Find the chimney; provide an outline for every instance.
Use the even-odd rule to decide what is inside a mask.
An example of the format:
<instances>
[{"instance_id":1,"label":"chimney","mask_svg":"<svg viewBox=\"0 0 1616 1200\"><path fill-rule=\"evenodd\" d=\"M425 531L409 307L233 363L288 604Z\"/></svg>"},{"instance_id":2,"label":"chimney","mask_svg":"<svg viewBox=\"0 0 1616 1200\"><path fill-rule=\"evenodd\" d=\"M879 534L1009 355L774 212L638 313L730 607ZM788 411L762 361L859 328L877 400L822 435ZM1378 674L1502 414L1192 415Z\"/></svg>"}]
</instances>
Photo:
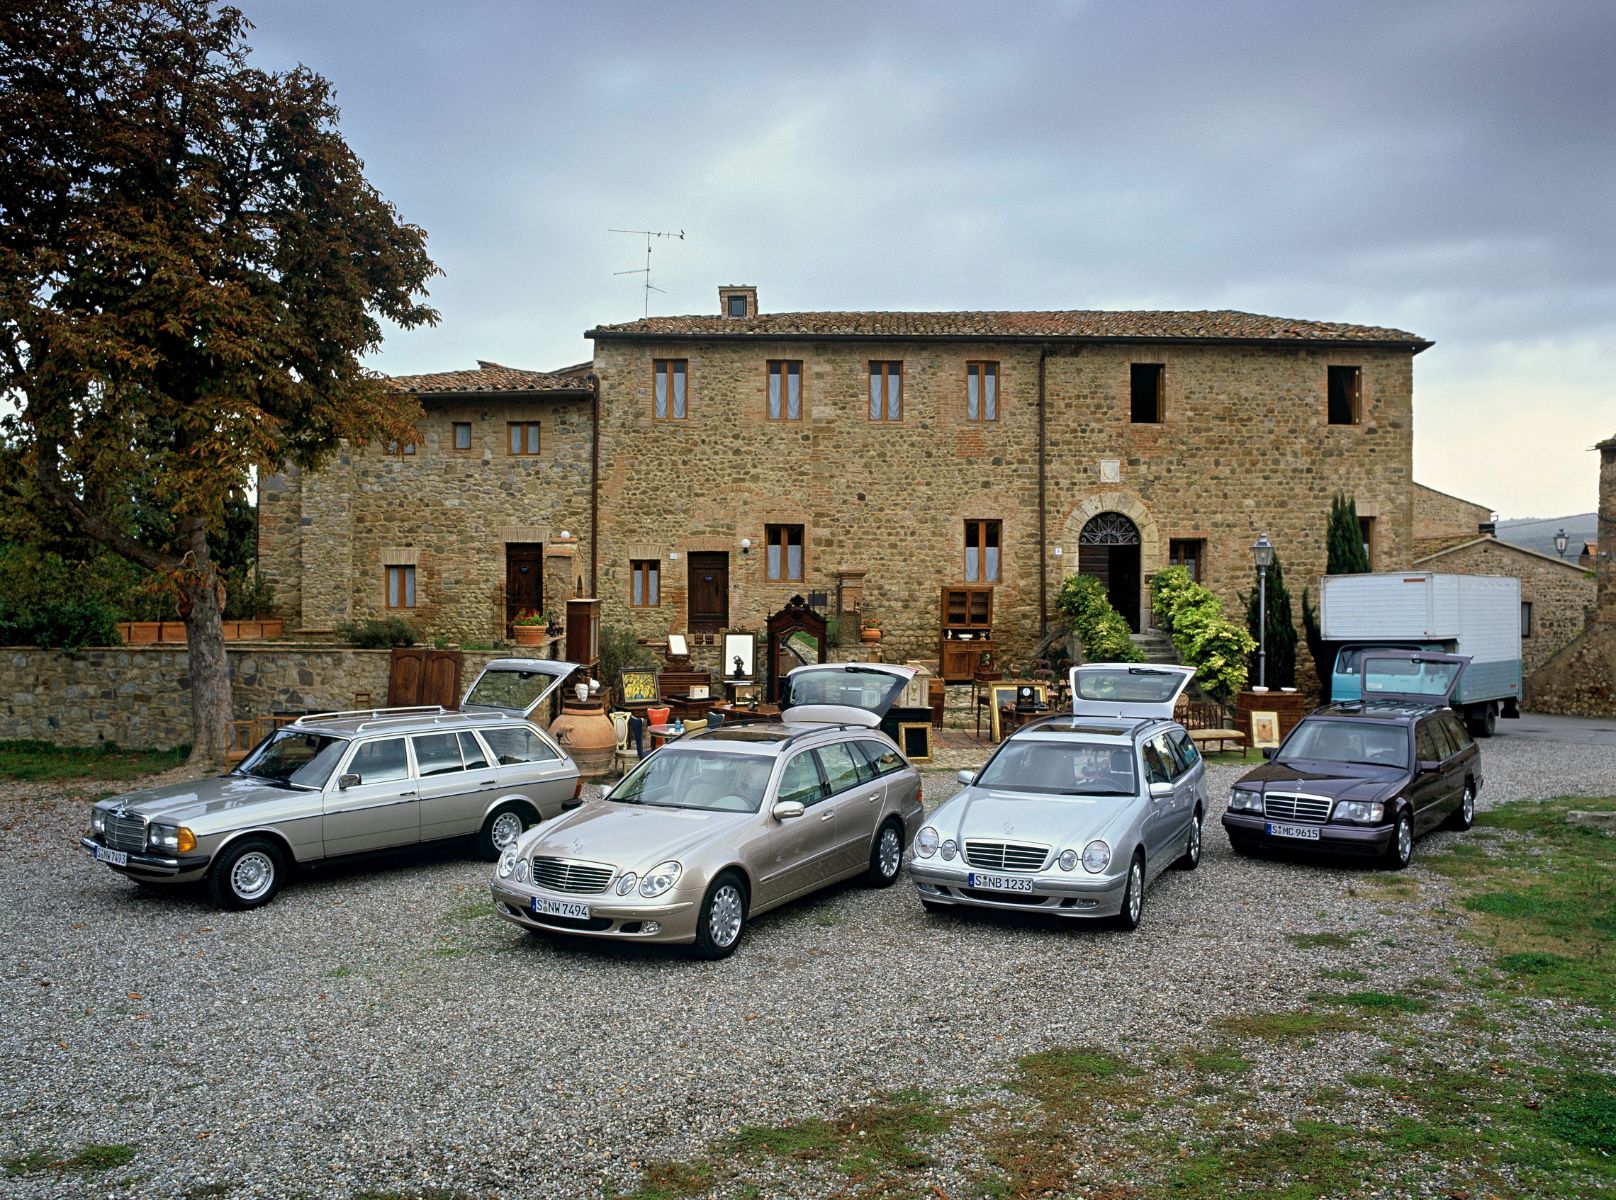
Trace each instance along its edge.
<instances>
[{"instance_id":1,"label":"chimney","mask_svg":"<svg viewBox=\"0 0 1616 1200\"><path fill-rule=\"evenodd\" d=\"M756 285L723 285L719 287L720 313L724 318L744 319L758 316L757 291Z\"/></svg>"}]
</instances>

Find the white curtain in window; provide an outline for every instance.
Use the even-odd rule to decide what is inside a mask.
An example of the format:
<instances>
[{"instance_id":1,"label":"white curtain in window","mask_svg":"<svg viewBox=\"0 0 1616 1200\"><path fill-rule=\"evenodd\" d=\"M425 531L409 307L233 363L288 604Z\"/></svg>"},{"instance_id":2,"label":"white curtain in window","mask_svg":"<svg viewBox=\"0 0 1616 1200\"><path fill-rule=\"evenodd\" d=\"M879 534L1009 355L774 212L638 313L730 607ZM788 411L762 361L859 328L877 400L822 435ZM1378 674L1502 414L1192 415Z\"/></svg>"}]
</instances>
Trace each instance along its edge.
<instances>
[{"instance_id":1,"label":"white curtain in window","mask_svg":"<svg viewBox=\"0 0 1616 1200\"><path fill-rule=\"evenodd\" d=\"M977 372L972 370L967 373L967 416L969 420L977 420L979 413L979 384Z\"/></svg>"},{"instance_id":2,"label":"white curtain in window","mask_svg":"<svg viewBox=\"0 0 1616 1200\"><path fill-rule=\"evenodd\" d=\"M901 374L893 370L887 377L887 395L886 399L887 419L895 421L899 419L901 414Z\"/></svg>"},{"instance_id":3,"label":"white curtain in window","mask_svg":"<svg viewBox=\"0 0 1616 1200\"><path fill-rule=\"evenodd\" d=\"M673 368L673 417L683 419L686 415L686 386L685 371L683 363L676 363Z\"/></svg>"},{"instance_id":4,"label":"white curtain in window","mask_svg":"<svg viewBox=\"0 0 1616 1200\"><path fill-rule=\"evenodd\" d=\"M654 409L656 418L666 418L668 414L667 399L667 373L660 369L654 372Z\"/></svg>"},{"instance_id":5,"label":"white curtain in window","mask_svg":"<svg viewBox=\"0 0 1616 1200\"><path fill-rule=\"evenodd\" d=\"M985 577L987 581L997 581L999 577L999 549L995 546L988 546L985 552L986 564L986 572Z\"/></svg>"},{"instance_id":6,"label":"white curtain in window","mask_svg":"<svg viewBox=\"0 0 1616 1200\"><path fill-rule=\"evenodd\" d=\"M990 366L985 369L983 383L983 419L990 421L996 420L996 369Z\"/></svg>"},{"instance_id":7,"label":"white curtain in window","mask_svg":"<svg viewBox=\"0 0 1616 1200\"><path fill-rule=\"evenodd\" d=\"M655 566L647 570L647 591L648 595L647 602L650 606L658 606L660 602L659 595L659 571Z\"/></svg>"},{"instance_id":8,"label":"white curtain in window","mask_svg":"<svg viewBox=\"0 0 1616 1200\"><path fill-rule=\"evenodd\" d=\"M770 370L769 381L769 417L776 420L780 419L782 414L781 403L781 381L779 368Z\"/></svg>"},{"instance_id":9,"label":"white curtain in window","mask_svg":"<svg viewBox=\"0 0 1616 1200\"><path fill-rule=\"evenodd\" d=\"M799 544L790 544L787 548L787 578L794 580L801 580L803 572L803 547Z\"/></svg>"},{"instance_id":10,"label":"white curtain in window","mask_svg":"<svg viewBox=\"0 0 1616 1200\"><path fill-rule=\"evenodd\" d=\"M781 552L782 548L779 544L771 543L767 549L767 574L769 579L776 580L781 578Z\"/></svg>"},{"instance_id":11,"label":"white curtain in window","mask_svg":"<svg viewBox=\"0 0 1616 1200\"><path fill-rule=\"evenodd\" d=\"M800 419L801 412L800 403L801 377L799 368L794 364L787 372L787 417L793 420Z\"/></svg>"},{"instance_id":12,"label":"white curtain in window","mask_svg":"<svg viewBox=\"0 0 1616 1200\"><path fill-rule=\"evenodd\" d=\"M634 569L632 573L631 596L631 603L635 606L642 606L644 602L643 569Z\"/></svg>"},{"instance_id":13,"label":"white curtain in window","mask_svg":"<svg viewBox=\"0 0 1616 1200\"><path fill-rule=\"evenodd\" d=\"M979 552L977 547L973 545L967 545L965 552L965 580L974 582L979 580Z\"/></svg>"},{"instance_id":14,"label":"white curtain in window","mask_svg":"<svg viewBox=\"0 0 1616 1200\"><path fill-rule=\"evenodd\" d=\"M880 420L882 415L882 380L878 369L872 369L870 377L870 408L869 415L872 420Z\"/></svg>"}]
</instances>

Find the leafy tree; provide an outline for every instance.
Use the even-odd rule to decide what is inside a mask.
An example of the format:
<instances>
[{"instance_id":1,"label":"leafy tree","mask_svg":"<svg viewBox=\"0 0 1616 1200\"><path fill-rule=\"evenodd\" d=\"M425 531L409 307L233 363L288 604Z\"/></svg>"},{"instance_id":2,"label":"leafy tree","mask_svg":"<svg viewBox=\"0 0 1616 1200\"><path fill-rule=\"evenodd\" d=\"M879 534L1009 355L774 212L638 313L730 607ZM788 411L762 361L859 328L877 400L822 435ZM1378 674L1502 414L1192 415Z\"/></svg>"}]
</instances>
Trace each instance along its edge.
<instances>
[{"instance_id":1,"label":"leafy tree","mask_svg":"<svg viewBox=\"0 0 1616 1200\"><path fill-rule=\"evenodd\" d=\"M1285 583L1279 555L1276 551L1267 574L1265 619L1266 623L1266 685L1270 687L1295 687L1297 633L1293 622L1292 601ZM1263 643L1259 614L1260 589L1254 589L1246 598L1246 625L1253 639ZM1250 675L1254 680L1257 676L1257 662L1255 653L1251 658Z\"/></svg>"},{"instance_id":2,"label":"leafy tree","mask_svg":"<svg viewBox=\"0 0 1616 1200\"><path fill-rule=\"evenodd\" d=\"M1364 544L1362 527L1357 513L1355 500L1338 492L1333 498L1326 534L1327 564L1326 573L1332 575L1370 572L1370 565Z\"/></svg>"},{"instance_id":3,"label":"leafy tree","mask_svg":"<svg viewBox=\"0 0 1616 1200\"><path fill-rule=\"evenodd\" d=\"M1305 587L1302 596L1302 617L1304 637L1320 683L1323 703L1329 703L1331 699L1331 684L1333 660L1329 658L1329 651L1322 637L1317 609L1312 600L1309 587Z\"/></svg>"},{"instance_id":4,"label":"leafy tree","mask_svg":"<svg viewBox=\"0 0 1616 1200\"><path fill-rule=\"evenodd\" d=\"M421 298L434 268L421 230L405 223L364 177L362 165L340 136L329 82L304 68L278 74L248 67L243 14L202 0L35 0L0 11L0 389L14 410L2 419L7 441L29 468L31 484L74 528L168 581L177 592L189 639L195 765L221 757L231 697L220 622L224 588L214 541L224 533L228 501L256 467L313 466L342 440L408 436L417 407L360 366L359 358L381 344L383 318L407 329L437 319Z\"/></svg>"}]
</instances>

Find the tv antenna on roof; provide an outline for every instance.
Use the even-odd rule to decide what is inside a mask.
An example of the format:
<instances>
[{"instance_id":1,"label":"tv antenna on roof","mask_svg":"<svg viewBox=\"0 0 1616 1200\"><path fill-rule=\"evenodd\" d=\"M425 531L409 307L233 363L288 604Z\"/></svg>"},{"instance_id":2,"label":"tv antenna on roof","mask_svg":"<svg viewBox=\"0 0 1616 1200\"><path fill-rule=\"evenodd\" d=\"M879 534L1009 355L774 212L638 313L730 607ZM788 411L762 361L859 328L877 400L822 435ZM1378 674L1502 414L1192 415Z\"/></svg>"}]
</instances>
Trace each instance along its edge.
<instances>
[{"instance_id":1,"label":"tv antenna on roof","mask_svg":"<svg viewBox=\"0 0 1616 1200\"><path fill-rule=\"evenodd\" d=\"M649 311L649 296L652 291L666 294L664 290L653 286L651 282L651 258L653 238L676 238L684 241L685 231L669 232L610 228L609 232L643 235L646 239L646 264L644 268L614 272L614 275L641 274L645 277L643 287L645 295L645 304L644 315L648 317Z\"/></svg>"}]
</instances>

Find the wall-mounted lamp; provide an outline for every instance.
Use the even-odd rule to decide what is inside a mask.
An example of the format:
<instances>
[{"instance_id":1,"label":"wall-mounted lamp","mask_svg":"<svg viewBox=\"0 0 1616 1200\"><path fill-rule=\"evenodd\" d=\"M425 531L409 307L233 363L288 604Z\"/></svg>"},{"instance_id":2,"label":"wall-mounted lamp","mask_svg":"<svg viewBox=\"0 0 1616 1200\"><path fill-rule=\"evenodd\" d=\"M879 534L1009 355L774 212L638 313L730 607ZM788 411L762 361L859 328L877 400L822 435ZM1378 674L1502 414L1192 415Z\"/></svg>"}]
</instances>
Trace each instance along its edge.
<instances>
[{"instance_id":1,"label":"wall-mounted lamp","mask_svg":"<svg viewBox=\"0 0 1616 1200\"><path fill-rule=\"evenodd\" d=\"M740 543L741 551L743 555L749 554L751 546L751 542L749 538L743 538Z\"/></svg>"},{"instance_id":2,"label":"wall-mounted lamp","mask_svg":"<svg viewBox=\"0 0 1616 1200\"><path fill-rule=\"evenodd\" d=\"M560 540L565 542L566 541L572 541L572 535L568 530L563 530L560 534Z\"/></svg>"},{"instance_id":3,"label":"wall-mounted lamp","mask_svg":"<svg viewBox=\"0 0 1616 1200\"><path fill-rule=\"evenodd\" d=\"M1057 545L1053 549L1053 556L1057 558L1063 557L1064 551L1062 546Z\"/></svg>"}]
</instances>

